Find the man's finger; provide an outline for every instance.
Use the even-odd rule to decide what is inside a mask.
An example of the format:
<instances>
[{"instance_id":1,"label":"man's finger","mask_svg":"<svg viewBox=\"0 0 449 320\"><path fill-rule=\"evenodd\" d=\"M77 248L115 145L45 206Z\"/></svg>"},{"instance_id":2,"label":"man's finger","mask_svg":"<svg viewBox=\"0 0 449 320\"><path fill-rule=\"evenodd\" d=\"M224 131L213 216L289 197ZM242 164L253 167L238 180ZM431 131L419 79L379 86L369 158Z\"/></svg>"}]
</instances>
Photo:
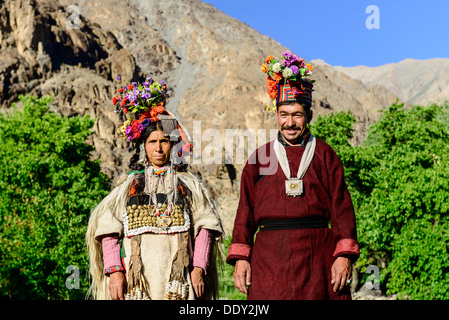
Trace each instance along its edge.
<instances>
[{"instance_id":1,"label":"man's finger","mask_svg":"<svg viewBox=\"0 0 449 320\"><path fill-rule=\"evenodd\" d=\"M236 286L241 292L246 294L247 292L245 283L245 279L244 275L238 274L236 274L235 277L235 282Z\"/></svg>"},{"instance_id":2,"label":"man's finger","mask_svg":"<svg viewBox=\"0 0 449 320\"><path fill-rule=\"evenodd\" d=\"M335 284L336 276L335 267L333 266L331 270L331 284Z\"/></svg>"},{"instance_id":3,"label":"man's finger","mask_svg":"<svg viewBox=\"0 0 449 320\"><path fill-rule=\"evenodd\" d=\"M251 285L251 270L247 270L246 273L246 285L249 286ZM245 290L246 292L246 288L245 286Z\"/></svg>"},{"instance_id":4,"label":"man's finger","mask_svg":"<svg viewBox=\"0 0 449 320\"><path fill-rule=\"evenodd\" d=\"M334 281L333 284L333 291L335 292L340 289L339 288L341 281L341 275L340 273L336 273L336 274L333 281Z\"/></svg>"}]
</instances>

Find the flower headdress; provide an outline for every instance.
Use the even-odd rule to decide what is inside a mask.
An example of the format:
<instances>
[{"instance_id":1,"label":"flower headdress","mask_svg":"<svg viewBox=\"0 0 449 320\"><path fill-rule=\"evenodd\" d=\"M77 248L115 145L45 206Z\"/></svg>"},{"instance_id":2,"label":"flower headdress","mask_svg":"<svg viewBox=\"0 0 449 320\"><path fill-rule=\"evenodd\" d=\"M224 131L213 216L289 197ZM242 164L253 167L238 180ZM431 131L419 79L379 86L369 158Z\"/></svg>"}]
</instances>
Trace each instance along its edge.
<instances>
[{"instance_id":1,"label":"flower headdress","mask_svg":"<svg viewBox=\"0 0 449 320\"><path fill-rule=\"evenodd\" d=\"M186 131L171 113L165 107L166 101L171 91L167 91L167 87L164 81L155 81L150 77L146 77L146 81L141 83L135 82L124 84L124 86L118 89L118 95L112 98L112 102L116 107L116 112L121 112L124 114L130 114L129 118L117 129L117 133L127 140L135 144L140 142L141 134L152 122L163 121L170 125L163 125L164 131L167 126L166 134L171 135L173 129L178 129L179 136L183 142L182 148L179 153L183 151L187 153L191 151L192 145ZM122 82L121 75L117 75L117 81Z\"/></svg>"},{"instance_id":2,"label":"flower headdress","mask_svg":"<svg viewBox=\"0 0 449 320\"><path fill-rule=\"evenodd\" d=\"M273 99L274 108L267 107L268 111L275 110L280 102L291 101L302 102L311 105L313 83L316 81L310 79L313 69L312 64L306 64L303 58L301 58L287 50L282 55L282 59L270 55L266 58L265 63L261 65L261 71L267 74L267 91L271 99Z\"/></svg>"}]
</instances>

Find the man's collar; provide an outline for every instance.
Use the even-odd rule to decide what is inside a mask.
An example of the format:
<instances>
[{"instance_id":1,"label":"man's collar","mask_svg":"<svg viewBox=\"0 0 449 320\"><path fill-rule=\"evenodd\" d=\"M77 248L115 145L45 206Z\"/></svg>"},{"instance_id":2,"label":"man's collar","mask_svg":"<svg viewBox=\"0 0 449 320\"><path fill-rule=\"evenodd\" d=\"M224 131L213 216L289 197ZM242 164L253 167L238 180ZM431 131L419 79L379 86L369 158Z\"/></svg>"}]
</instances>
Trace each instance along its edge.
<instances>
[{"instance_id":1,"label":"man's collar","mask_svg":"<svg viewBox=\"0 0 449 320\"><path fill-rule=\"evenodd\" d=\"M301 144L298 146L304 147L308 140L310 136L310 132L308 128L306 128L304 132L303 132ZM278 131L278 141L285 147L291 147L291 145L286 142L280 131Z\"/></svg>"}]
</instances>

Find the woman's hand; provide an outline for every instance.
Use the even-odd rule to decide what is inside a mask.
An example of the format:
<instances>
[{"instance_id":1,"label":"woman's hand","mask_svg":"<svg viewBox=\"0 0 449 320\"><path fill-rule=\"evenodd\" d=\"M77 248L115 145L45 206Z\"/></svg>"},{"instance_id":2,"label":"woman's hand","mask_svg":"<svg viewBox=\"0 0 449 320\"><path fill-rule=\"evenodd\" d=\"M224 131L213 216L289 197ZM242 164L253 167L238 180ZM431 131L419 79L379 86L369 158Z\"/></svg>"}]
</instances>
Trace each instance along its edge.
<instances>
[{"instance_id":1,"label":"woman's hand","mask_svg":"<svg viewBox=\"0 0 449 320\"><path fill-rule=\"evenodd\" d=\"M194 267L191 273L190 273L192 285L196 296L197 298L201 298L203 296L204 292L204 283L203 276L204 270L200 267Z\"/></svg>"},{"instance_id":2,"label":"woman's hand","mask_svg":"<svg viewBox=\"0 0 449 320\"><path fill-rule=\"evenodd\" d=\"M109 291L110 295L113 300L124 300L125 288L125 284L126 282L124 274L121 272L115 272L109 275Z\"/></svg>"}]
</instances>

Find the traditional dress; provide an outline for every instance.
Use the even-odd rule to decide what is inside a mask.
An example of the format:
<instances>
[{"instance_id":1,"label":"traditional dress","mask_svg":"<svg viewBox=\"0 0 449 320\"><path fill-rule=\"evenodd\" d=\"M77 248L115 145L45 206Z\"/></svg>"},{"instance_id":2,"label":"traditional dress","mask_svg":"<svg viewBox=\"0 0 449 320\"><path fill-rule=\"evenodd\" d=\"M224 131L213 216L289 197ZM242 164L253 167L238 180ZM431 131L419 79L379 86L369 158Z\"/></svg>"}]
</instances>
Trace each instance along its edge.
<instances>
[{"instance_id":1,"label":"traditional dress","mask_svg":"<svg viewBox=\"0 0 449 320\"><path fill-rule=\"evenodd\" d=\"M350 299L349 287L339 293L333 292L331 281L331 266L337 256L349 256L354 262L359 253L356 237L355 219L353 205L344 180L343 166L331 147L317 138L314 158L303 179L304 192L302 196L292 197L287 195L285 191L286 177L278 162L273 149L273 141L256 151L248 161L242 173L240 199L234 226L232 240L228 253L227 262L233 264L240 259L251 261L252 283L249 289L248 299ZM316 227L258 231L254 243L253 238L259 226L267 220L281 220L299 218L316 218L310 221L329 220L331 228L325 227ZM297 172L307 142L310 136L310 132L306 132L302 146L289 146L284 143L288 158L291 172Z\"/></svg>"},{"instance_id":2,"label":"traditional dress","mask_svg":"<svg viewBox=\"0 0 449 320\"><path fill-rule=\"evenodd\" d=\"M278 138L259 148L250 157L242 172L240 198L235 220L231 244L228 251L227 262L234 266L237 260L248 260L251 266L251 285L248 289L248 299L351 299L349 285L339 292L333 292L331 268L337 256L345 256L354 261L358 258L359 253L353 204L345 183L342 164L333 149L324 142L312 136L307 127L302 136L302 143L298 146L291 146L285 142L279 131ZM270 55L265 62L270 66L262 65L261 70L267 74L267 90L276 108L282 103L298 103L311 107L313 82L307 78L311 75L312 65L305 65L304 60L286 50L283 54L283 61Z\"/></svg>"},{"instance_id":3,"label":"traditional dress","mask_svg":"<svg viewBox=\"0 0 449 320\"><path fill-rule=\"evenodd\" d=\"M217 252L216 242L223 232L221 222L213 204L210 200L206 190L198 179L189 173L178 173L179 185L184 191L185 197L189 197L191 202L188 206L182 209L182 220L178 223L171 222L171 226L165 229L150 222L134 228L129 226L129 207L138 202L132 191L135 173L131 173L99 204L93 212L88 226L87 239L91 254L92 293L96 299L109 299L108 280L108 273L124 270L129 283L129 272L132 262L141 269L141 273L136 281L143 299L145 291L147 298L155 300L168 299L168 285L173 282L174 265L178 264L186 284L186 299L194 299L194 293L191 287L189 271L193 265L193 261L195 246L195 240L202 230L208 230L216 247L208 248L201 248L209 254L209 261L205 271L208 278L205 282L209 289L206 293L206 298L212 298L217 288L217 274L215 260ZM105 266L102 245L103 237L116 234L121 241L121 252L122 260L119 266ZM141 204L150 204L151 200L147 196ZM137 238L139 243L134 243ZM163 196L161 192L158 197Z\"/></svg>"},{"instance_id":4,"label":"traditional dress","mask_svg":"<svg viewBox=\"0 0 449 320\"><path fill-rule=\"evenodd\" d=\"M113 103L121 115L132 114L117 131L121 136L134 144L138 160L132 163L140 169L131 172L123 178L111 192L93 211L89 221L86 239L90 257L91 293L95 299L109 299L109 274L115 272L125 272L127 287L126 299L142 300L155 299L183 300L195 298L189 273L194 265L205 269L205 290L204 299L213 298L217 296L218 283L216 261L218 242L222 237L223 231L220 219L215 207L201 181L188 171L184 156L191 151L191 144L186 131L171 113L164 108L167 95L166 84L162 81L157 82L148 77L145 82L127 84L118 90L119 95L113 98ZM162 167L152 167L145 149L146 140L154 130L162 130L164 134L172 143L168 162Z\"/></svg>"}]
</instances>

